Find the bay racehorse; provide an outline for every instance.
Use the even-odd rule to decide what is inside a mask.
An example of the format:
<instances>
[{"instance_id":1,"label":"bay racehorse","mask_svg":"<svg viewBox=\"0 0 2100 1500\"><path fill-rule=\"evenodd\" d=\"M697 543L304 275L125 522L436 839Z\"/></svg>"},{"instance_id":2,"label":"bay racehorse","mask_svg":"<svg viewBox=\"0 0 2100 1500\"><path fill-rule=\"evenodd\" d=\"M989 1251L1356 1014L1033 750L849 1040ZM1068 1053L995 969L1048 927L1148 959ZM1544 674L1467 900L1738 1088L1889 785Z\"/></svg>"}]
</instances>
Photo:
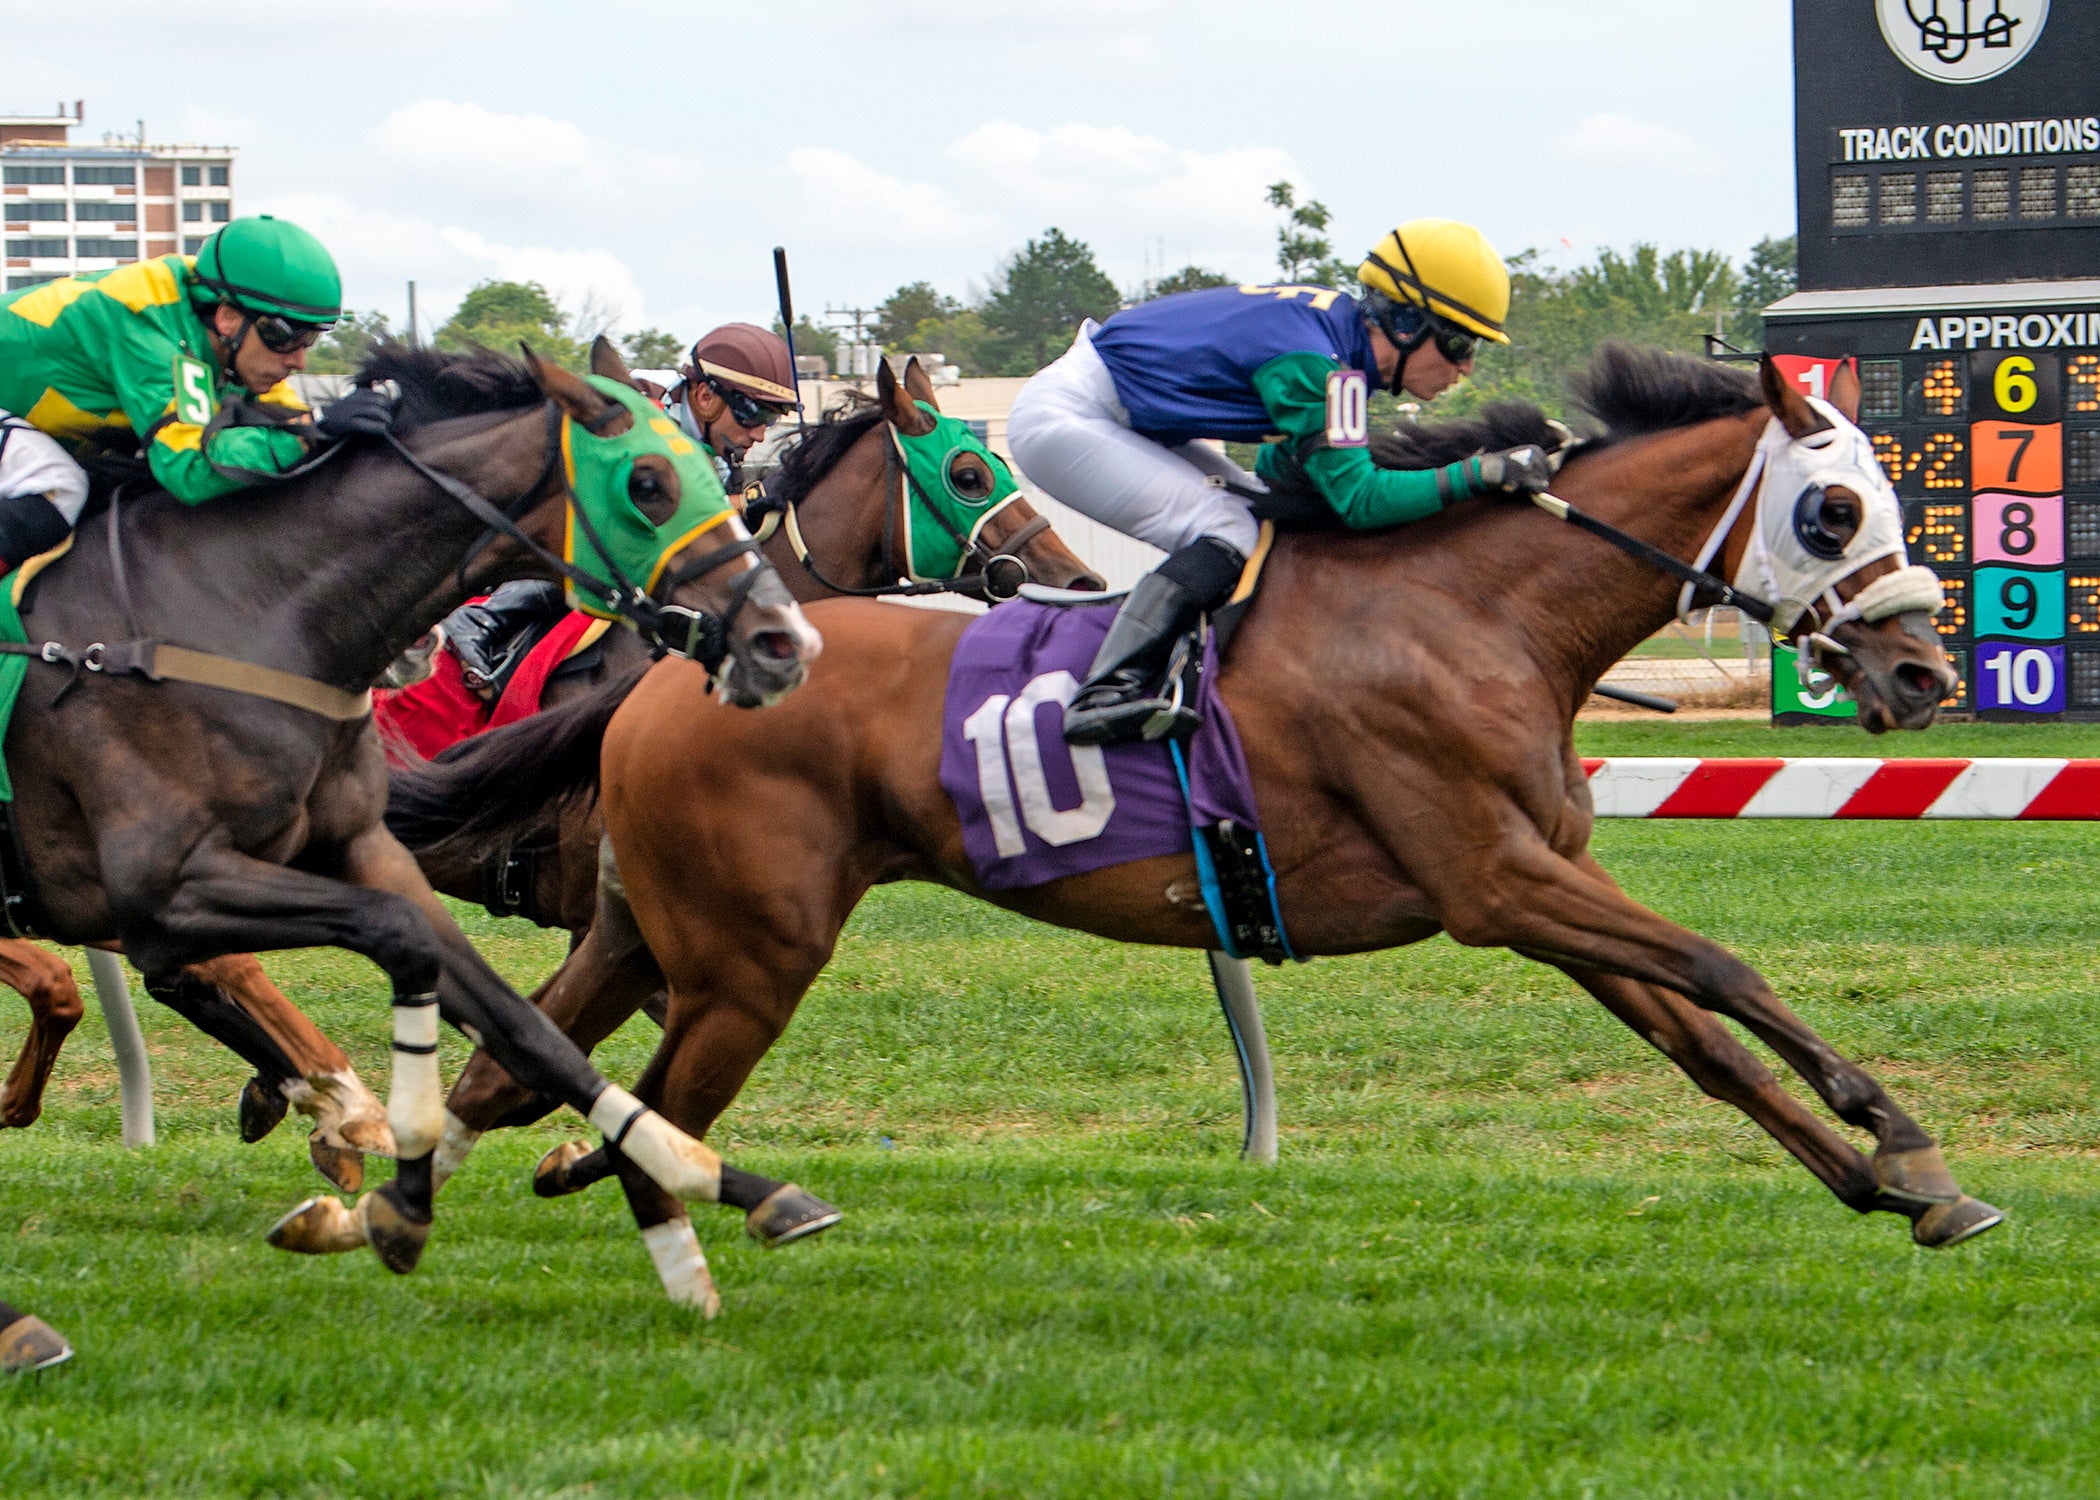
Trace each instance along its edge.
<instances>
[{"instance_id":1,"label":"bay racehorse","mask_svg":"<svg viewBox=\"0 0 2100 1500\"><path fill-rule=\"evenodd\" d=\"M1485 497L1385 535L1284 531L1223 666L1219 687L1237 720L1275 863L1282 916L1299 955L1371 952L1446 932L1464 944L1505 947L1563 970L1708 1092L1746 1112L1855 1211L1903 1214L1919 1245L1949 1246L1999 1223L1998 1211L1962 1193L1928 1132L1787 1007L1749 964L1626 897L1588 851L1593 811L1571 724L1600 674L1679 612L1679 580L1525 505ZM525 733L485 736L451 770L456 790L533 804L552 788L532 772L538 760L573 778L601 739L601 793L618 882L670 998L665 1037L636 1089L692 1132L707 1131L786 1024L869 886L902 878L939 882L1045 921L1123 941L1206 948L1215 942L1191 856L1159 857L996 894L979 887L938 768L948 664L967 621L844 600L811 607L829 646L806 688L762 721L729 714L696 692L694 668L661 664L614 711L584 704ZM1602 355L1577 392L1603 431L1566 460L1556 487L1564 500L1676 558L1712 557L1715 570L1780 604L1777 627L1850 689L1868 731L1927 727L1955 681L1930 620L1939 585L1903 559L1898 504L1864 437L1840 410L1802 397L1767 361L1760 377L1680 356L1616 349ZM1386 443L1380 461L1424 468L1486 449L1557 441L1536 409L1501 405L1475 421L1420 426ZM617 1170L644 1232L679 1211L616 1151L551 1152L540 1173L560 1189ZM491 1058L477 1055L452 1095L448 1137L466 1141L530 1098ZM600 994L562 973L540 997L547 1012L587 1044L631 1012L636 985ZM1838 1118L1875 1138L1871 1160L1785 1089L1721 1020L1742 1024L1804 1078Z\"/></svg>"},{"instance_id":2,"label":"bay racehorse","mask_svg":"<svg viewBox=\"0 0 2100 1500\"><path fill-rule=\"evenodd\" d=\"M541 362L387 349L362 374L400 386L397 435L348 443L298 477L191 510L158 493L109 499L102 545L77 545L38 576L23 611L40 645L24 650L28 675L5 739L22 860L44 934L65 943L120 943L156 993L179 985L181 967L232 952L338 945L371 959L394 985L395 1081L388 1116L402 1159L395 1180L360 1204L355 1225L392 1269L411 1269L431 1228L430 1154L440 1132L434 1033L438 1015L638 1145L671 1192L692 1199L745 1196L759 1186L610 1083L477 955L384 823L385 767L364 690L399 652L460 600L509 576L560 574L601 605L655 628L702 658L725 700L756 707L798 685L820 643L694 457L656 427L640 397Z\"/></svg>"}]
</instances>

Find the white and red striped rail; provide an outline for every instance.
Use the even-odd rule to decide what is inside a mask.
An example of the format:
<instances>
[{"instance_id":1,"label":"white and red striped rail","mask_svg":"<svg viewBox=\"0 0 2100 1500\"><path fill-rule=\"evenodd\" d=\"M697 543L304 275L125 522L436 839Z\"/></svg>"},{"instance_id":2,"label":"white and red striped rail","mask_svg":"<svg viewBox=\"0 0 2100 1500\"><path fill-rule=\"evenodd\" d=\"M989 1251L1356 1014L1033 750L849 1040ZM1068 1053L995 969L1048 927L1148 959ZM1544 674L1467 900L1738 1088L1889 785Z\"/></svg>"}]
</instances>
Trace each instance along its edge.
<instances>
[{"instance_id":1,"label":"white and red striped rail","mask_svg":"<svg viewBox=\"0 0 2100 1500\"><path fill-rule=\"evenodd\" d=\"M1617 818L2100 820L2100 759L1998 758L1960 759L1794 758L1613 758L1584 760L1597 816Z\"/></svg>"}]
</instances>

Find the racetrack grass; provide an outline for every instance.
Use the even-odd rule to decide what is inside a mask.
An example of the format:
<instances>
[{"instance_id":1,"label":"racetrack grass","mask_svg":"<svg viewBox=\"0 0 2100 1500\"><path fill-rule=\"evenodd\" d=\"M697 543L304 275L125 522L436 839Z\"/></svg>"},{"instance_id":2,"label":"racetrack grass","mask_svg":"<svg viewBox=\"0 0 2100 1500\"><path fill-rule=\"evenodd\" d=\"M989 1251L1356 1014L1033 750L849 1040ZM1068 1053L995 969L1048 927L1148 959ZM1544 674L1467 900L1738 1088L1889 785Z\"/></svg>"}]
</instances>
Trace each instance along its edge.
<instances>
[{"instance_id":1,"label":"racetrack grass","mask_svg":"<svg viewBox=\"0 0 2100 1500\"><path fill-rule=\"evenodd\" d=\"M1734 1112L1710 1102L1554 971L1447 943L1259 975L1280 1080L1284 1165L1237 1162L1238 1100L1223 1029L1194 955L1105 946L919 886L879 892L717 1138L744 1166L805 1182L850 1212L827 1238L770 1255L748 1246L730 1212L698 1211L726 1308L711 1326L665 1306L615 1190L541 1204L525 1186L530 1164L573 1120L492 1138L442 1198L438 1237L414 1278L392 1279L368 1256L300 1262L260 1243L269 1220L315 1187L296 1120L254 1148L233 1132L239 1065L148 1003L161 1080L162 1146L121 1151L106 1040L91 1014L36 1130L0 1136L0 1294L44 1313L81 1346L72 1366L0 1388L0 1496L149 1495L1627 1495L2067 1495L2100 1490L2094 1275L2100 1271L2100 1033L2090 826L1617 823L1599 828L1600 855L1638 897L1732 945L1943 1138L1964 1185L2011 1212L2006 1228L1950 1253L1915 1251L1899 1219L1852 1216ZM2100 731L1956 726L1902 739L1663 723L1584 727L1584 750L1612 754L2100 754ZM271 968L381 1082L386 998L373 972L336 954L273 958ZM491 956L524 981L559 952L544 934L477 919ZM609 1074L631 1080L654 1036L638 1022L601 1052Z\"/></svg>"}]
</instances>

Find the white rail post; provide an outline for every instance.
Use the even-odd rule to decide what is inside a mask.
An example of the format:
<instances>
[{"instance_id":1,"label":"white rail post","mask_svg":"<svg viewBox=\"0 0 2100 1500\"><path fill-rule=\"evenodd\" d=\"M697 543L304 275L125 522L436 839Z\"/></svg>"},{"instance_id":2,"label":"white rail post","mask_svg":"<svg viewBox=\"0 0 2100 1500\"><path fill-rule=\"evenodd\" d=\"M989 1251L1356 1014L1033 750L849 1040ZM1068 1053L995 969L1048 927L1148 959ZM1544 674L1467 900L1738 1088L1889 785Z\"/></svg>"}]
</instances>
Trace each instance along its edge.
<instances>
[{"instance_id":1,"label":"white rail post","mask_svg":"<svg viewBox=\"0 0 2100 1500\"><path fill-rule=\"evenodd\" d=\"M122 962L115 954L90 948L88 961L99 1005L103 1013L119 1071L123 1144L128 1147L150 1146L156 1143L151 1069L145 1044L124 974Z\"/></svg>"},{"instance_id":2,"label":"white rail post","mask_svg":"<svg viewBox=\"0 0 2100 1500\"><path fill-rule=\"evenodd\" d=\"M1249 963L1213 949L1207 955L1216 992L1233 1038L1242 1083L1244 1120L1243 1158L1271 1166L1278 1160L1277 1124L1271 1060Z\"/></svg>"}]
</instances>

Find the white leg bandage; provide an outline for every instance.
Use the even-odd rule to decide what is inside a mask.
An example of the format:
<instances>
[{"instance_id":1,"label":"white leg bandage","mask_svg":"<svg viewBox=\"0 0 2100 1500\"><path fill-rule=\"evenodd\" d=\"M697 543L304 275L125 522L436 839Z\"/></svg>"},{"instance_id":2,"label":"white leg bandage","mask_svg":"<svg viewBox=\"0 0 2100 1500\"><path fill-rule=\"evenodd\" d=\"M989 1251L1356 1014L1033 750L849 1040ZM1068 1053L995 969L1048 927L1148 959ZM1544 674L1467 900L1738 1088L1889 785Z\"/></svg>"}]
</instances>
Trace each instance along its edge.
<instances>
[{"instance_id":1,"label":"white leg bandage","mask_svg":"<svg viewBox=\"0 0 2100 1500\"><path fill-rule=\"evenodd\" d=\"M609 1085L595 1102L588 1117L591 1124L605 1134L607 1140L645 1171L663 1189L681 1201L719 1201L721 1159L711 1148L683 1133L617 1085Z\"/></svg>"},{"instance_id":2,"label":"white leg bandage","mask_svg":"<svg viewBox=\"0 0 2100 1500\"><path fill-rule=\"evenodd\" d=\"M473 1148L482 1132L468 1127L447 1109L443 1113L444 1128L433 1162L433 1191L441 1189L464 1161Z\"/></svg>"},{"instance_id":3,"label":"white leg bandage","mask_svg":"<svg viewBox=\"0 0 2100 1500\"><path fill-rule=\"evenodd\" d=\"M436 994L396 997L393 1007L393 1067L387 1114L399 1159L412 1160L432 1153L443 1131L443 1095L440 1087L437 1052L438 1012Z\"/></svg>"},{"instance_id":4,"label":"white leg bandage","mask_svg":"<svg viewBox=\"0 0 2100 1500\"><path fill-rule=\"evenodd\" d=\"M667 1296L675 1304L700 1308L708 1318L714 1317L719 1309L719 1298L706 1260L689 1219L682 1217L642 1230L642 1235Z\"/></svg>"}]
</instances>

